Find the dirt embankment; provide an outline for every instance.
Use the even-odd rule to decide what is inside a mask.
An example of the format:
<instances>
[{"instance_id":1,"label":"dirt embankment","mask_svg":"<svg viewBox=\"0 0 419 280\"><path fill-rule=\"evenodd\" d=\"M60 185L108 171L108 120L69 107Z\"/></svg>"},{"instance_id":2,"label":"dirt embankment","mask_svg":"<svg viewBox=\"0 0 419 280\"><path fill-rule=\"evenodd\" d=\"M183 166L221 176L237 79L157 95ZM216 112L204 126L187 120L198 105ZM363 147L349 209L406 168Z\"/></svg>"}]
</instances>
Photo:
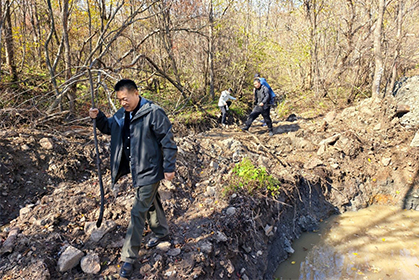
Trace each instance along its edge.
<instances>
[{"instance_id":1,"label":"dirt embankment","mask_svg":"<svg viewBox=\"0 0 419 280\"><path fill-rule=\"evenodd\" d=\"M404 113L400 113L397 100L391 97L384 99L367 99L352 107L312 119L297 118L291 122L275 120L275 136L268 137L266 128L256 121L248 133L241 132L237 126L213 129L207 132L176 139L179 147L176 179L172 183L164 182L160 191L171 229L171 242L150 250L142 249L132 279L271 279L276 266L293 252L291 242L303 232L315 229L320 221L333 213L354 210L376 203L399 205L407 208L416 207L416 187L419 153L412 140L416 134L415 126L403 126L400 120ZM94 224L98 215L99 189L95 166L95 156L90 127L64 128L53 133L42 130L26 129L6 130L1 133L0 153L2 160L0 165L1 219L0 275L5 279L117 279L120 250L130 215L130 204L133 196L128 177L122 179L114 189L110 189L108 137L100 136L103 175L106 189L106 206L103 228L96 230ZM227 191L235 175L231 170L245 158L250 159L254 166L262 166L279 181L279 194L274 198L265 192L250 196L240 190L233 193ZM73 263L62 264L69 247L79 252ZM145 243L152 235L146 231Z\"/></svg>"}]
</instances>

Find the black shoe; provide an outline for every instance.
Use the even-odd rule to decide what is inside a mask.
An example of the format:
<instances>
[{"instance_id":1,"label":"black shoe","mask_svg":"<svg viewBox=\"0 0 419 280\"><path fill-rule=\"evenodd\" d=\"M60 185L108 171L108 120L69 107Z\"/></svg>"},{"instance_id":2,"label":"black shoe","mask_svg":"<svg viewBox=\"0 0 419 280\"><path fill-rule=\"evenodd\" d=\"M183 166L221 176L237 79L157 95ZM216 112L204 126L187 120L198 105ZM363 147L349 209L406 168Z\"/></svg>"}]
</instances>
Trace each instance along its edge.
<instances>
[{"instance_id":1,"label":"black shoe","mask_svg":"<svg viewBox=\"0 0 419 280\"><path fill-rule=\"evenodd\" d=\"M128 278L132 275L133 271L133 264L132 264L128 262L124 262L121 268L120 273L119 272L120 277L124 278Z\"/></svg>"},{"instance_id":2,"label":"black shoe","mask_svg":"<svg viewBox=\"0 0 419 280\"><path fill-rule=\"evenodd\" d=\"M165 236L160 238L154 237L149 240L146 245L146 249L148 249L152 248L156 246L161 242L163 241L167 241L171 238L169 238L169 235L168 235Z\"/></svg>"},{"instance_id":3,"label":"black shoe","mask_svg":"<svg viewBox=\"0 0 419 280\"><path fill-rule=\"evenodd\" d=\"M246 126L246 127L241 128L242 131L248 131L249 127Z\"/></svg>"}]
</instances>

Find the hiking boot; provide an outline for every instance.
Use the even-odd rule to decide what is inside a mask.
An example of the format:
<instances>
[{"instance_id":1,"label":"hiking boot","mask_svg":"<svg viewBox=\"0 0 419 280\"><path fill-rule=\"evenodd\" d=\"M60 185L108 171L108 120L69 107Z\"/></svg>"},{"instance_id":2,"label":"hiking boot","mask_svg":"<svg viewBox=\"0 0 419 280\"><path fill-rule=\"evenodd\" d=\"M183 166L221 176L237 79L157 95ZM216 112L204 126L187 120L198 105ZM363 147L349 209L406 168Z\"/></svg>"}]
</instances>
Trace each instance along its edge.
<instances>
[{"instance_id":1,"label":"hiking boot","mask_svg":"<svg viewBox=\"0 0 419 280\"><path fill-rule=\"evenodd\" d=\"M119 273L120 277L124 278L128 278L132 275L133 271L133 264L132 264L128 262L124 262Z\"/></svg>"},{"instance_id":2,"label":"hiking boot","mask_svg":"<svg viewBox=\"0 0 419 280\"><path fill-rule=\"evenodd\" d=\"M167 236L166 234L166 236L160 238L156 237L151 238L147 243L146 245L146 249L148 249L152 248L156 246L161 242L164 241L168 241L170 239L168 234Z\"/></svg>"},{"instance_id":3,"label":"hiking boot","mask_svg":"<svg viewBox=\"0 0 419 280\"><path fill-rule=\"evenodd\" d=\"M248 131L249 127L246 126L246 127L241 128L242 131Z\"/></svg>"}]
</instances>

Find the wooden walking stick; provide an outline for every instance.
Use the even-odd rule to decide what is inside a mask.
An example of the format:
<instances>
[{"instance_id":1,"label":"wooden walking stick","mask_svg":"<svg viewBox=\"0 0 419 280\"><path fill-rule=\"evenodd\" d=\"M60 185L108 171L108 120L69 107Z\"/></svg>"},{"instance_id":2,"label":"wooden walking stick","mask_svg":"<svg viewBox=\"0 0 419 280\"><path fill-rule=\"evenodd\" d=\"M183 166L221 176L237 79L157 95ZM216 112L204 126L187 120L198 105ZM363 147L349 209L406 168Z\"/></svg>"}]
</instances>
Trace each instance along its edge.
<instances>
[{"instance_id":1,"label":"wooden walking stick","mask_svg":"<svg viewBox=\"0 0 419 280\"><path fill-rule=\"evenodd\" d=\"M96 159L96 163L98 171L98 175L100 190L101 202L100 207L100 211L98 219L96 225L98 229L101 226L103 218L104 208L104 191L101 173L100 166L100 157L99 153L97 135L96 122L96 118L94 118L93 121L93 129L95 148L97 157ZM91 69L89 66L88 71L90 86L91 98L92 108L95 108L93 79L91 73Z\"/></svg>"}]
</instances>

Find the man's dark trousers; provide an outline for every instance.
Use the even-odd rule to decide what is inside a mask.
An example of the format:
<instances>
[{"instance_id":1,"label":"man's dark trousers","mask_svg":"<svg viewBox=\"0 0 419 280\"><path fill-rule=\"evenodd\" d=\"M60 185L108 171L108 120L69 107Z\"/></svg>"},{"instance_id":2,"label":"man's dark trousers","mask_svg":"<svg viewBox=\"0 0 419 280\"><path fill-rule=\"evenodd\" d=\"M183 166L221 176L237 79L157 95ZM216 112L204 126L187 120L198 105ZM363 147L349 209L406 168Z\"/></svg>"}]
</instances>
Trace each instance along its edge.
<instances>
[{"instance_id":1,"label":"man's dark trousers","mask_svg":"<svg viewBox=\"0 0 419 280\"><path fill-rule=\"evenodd\" d=\"M272 132L273 130L272 121L270 117L270 107L266 108L268 109L263 109L263 107L257 105L250 114L245 124L245 128L249 128L254 120L260 115L262 115L266 124L267 124L269 131Z\"/></svg>"},{"instance_id":2,"label":"man's dark trousers","mask_svg":"<svg viewBox=\"0 0 419 280\"><path fill-rule=\"evenodd\" d=\"M121 258L123 262L134 263L138 255L141 243L145 222L148 221L151 229L158 238L161 238L169 234L169 229L158 191L159 182L135 188L136 193L131 212L131 219L127 231L123 248L122 249Z\"/></svg>"}]
</instances>

